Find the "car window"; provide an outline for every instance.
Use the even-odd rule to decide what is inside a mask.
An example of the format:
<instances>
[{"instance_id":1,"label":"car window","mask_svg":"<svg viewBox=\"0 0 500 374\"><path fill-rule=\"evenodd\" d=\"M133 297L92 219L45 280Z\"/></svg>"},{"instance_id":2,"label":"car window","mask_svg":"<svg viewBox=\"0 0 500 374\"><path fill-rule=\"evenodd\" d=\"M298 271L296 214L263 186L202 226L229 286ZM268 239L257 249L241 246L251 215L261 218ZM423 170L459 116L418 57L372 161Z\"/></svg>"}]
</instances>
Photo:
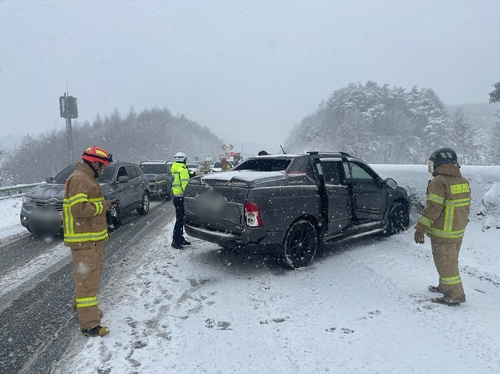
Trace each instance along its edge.
<instances>
[{"instance_id":1,"label":"car window","mask_svg":"<svg viewBox=\"0 0 500 374\"><path fill-rule=\"evenodd\" d=\"M339 167L340 166L338 162L323 162L320 164L322 169L324 182L326 184L334 185L338 185L341 184L340 172Z\"/></svg>"},{"instance_id":2,"label":"car window","mask_svg":"<svg viewBox=\"0 0 500 374\"><path fill-rule=\"evenodd\" d=\"M122 166L118 169L117 178L118 181L119 177L123 176L127 176L127 173L125 169L125 166Z\"/></svg>"},{"instance_id":3,"label":"car window","mask_svg":"<svg viewBox=\"0 0 500 374\"><path fill-rule=\"evenodd\" d=\"M266 171L285 171L289 166L291 161L288 159L264 159L254 159L245 161L237 166L236 166L234 170L245 170Z\"/></svg>"},{"instance_id":4,"label":"car window","mask_svg":"<svg viewBox=\"0 0 500 374\"><path fill-rule=\"evenodd\" d=\"M352 172L352 178L354 182L363 183L375 183L376 176L365 167L361 165L355 163L349 162L351 163L344 163L344 167L346 175L348 176L350 175L349 170L349 165L351 166Z\"/></svg>"},{"instance_id":5,"label":"car window","mask_svg":"<svg viewBox=\"0 0 500 374\"><path fill-rule=\"evenodd\" d=\"M137 171L136 170L133 165L126 165L125 167L127 174L129 178L129 179L133 179L138 177Z\"/></svg>"},{"instance_id":6,"label":"car window","mask_svg":"<svg viewBox=\"0 0 500 374\"><path fill-rule=\"evenodd\" d=\"M134 169L137 177L139 177L143 175L143 173L139 166L134 165Z\"/></svg>"}]
</instances>

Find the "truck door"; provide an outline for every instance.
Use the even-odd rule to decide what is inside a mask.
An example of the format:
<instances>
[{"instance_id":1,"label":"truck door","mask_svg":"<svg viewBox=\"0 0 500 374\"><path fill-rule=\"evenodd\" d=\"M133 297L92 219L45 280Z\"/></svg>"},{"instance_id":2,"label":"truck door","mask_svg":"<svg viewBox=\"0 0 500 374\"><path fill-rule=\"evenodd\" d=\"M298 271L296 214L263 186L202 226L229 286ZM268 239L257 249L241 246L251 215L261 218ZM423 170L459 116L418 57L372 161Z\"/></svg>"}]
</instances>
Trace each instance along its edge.
<instances>
[{"instance_id":1,"label":"truck door","mask_svg":"<svg viewBox=\"0 0 500 374\"><path fill-rule=\"evenodd\" d=\"M339 160L335 160L321 159L321 163L318 164L319 173L323 175L324 184L328 201L328 235L339 233L349 225L353 216L350 193L348 186L342 183L342 162Z\"/></svg>"},{"instance_id":2,"label":"truck door","mask_svg":"<svg viewBox=\"0 0 500 374\"><path fill-rule=\"evenodd\" d=\"M344 168L348 182L352 186L353 196L354 214L360 223L382 220L386 208L388 197L384 187L383 183L373 170L366 165L354 161L344 161Z\"/></svg>"}]
</instances>

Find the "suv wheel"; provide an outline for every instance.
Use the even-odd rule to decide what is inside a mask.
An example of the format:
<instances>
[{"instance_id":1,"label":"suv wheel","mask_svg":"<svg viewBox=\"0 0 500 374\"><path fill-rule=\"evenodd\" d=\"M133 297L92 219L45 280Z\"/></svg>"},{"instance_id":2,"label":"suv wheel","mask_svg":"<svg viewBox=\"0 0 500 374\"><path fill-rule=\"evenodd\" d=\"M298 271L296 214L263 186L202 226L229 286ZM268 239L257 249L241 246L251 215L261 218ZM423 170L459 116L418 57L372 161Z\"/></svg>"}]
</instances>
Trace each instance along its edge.
<instances>
[{"instance_id":1,"label":"suv wheel","mask_svg":"<svg viewBox=\"0 0 500 374\"><path fill-rule=\"evenodd\" d=\"M316 253L318 246L318 237L317 232L313 224L305 220L301 220L294 223L289 229L284 239L282 257L282 263L284 266L292 269L306 266L310 264Z\"/></svg>"},{"instance_id":2,"label":"suv wheel","mask_svg":"<svg viewBox=\"0 0 500 374\"><path fill-rule=\"evenodd\" d=\"M109 232L111 232L117 229L122 224L120 216L121 208L122 207L118 204L114 205L111 205L108 210L106 214L107 224L108 222L108 228Z\"/></svg>"},{"instance_id":3,"label":"suv wheel","mask_svg":"<svg viewBox=\"0 0 500 374\"><path fill-rule=\"evenodd\" d=\"M142 215L144 215L148 213L150 208L150 201L149 194L146 192L145 191L142 197L141 204L141 205L138 209L137 207L137 212Z\"/></svg>"}]
</instances>

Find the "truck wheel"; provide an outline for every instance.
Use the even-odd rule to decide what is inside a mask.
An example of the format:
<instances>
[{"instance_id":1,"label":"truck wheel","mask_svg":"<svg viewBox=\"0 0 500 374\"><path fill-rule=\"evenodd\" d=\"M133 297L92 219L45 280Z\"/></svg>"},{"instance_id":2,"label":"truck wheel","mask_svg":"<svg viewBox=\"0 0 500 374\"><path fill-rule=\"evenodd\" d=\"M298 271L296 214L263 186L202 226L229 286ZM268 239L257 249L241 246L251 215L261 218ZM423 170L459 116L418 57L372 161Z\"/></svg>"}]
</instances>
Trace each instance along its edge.
<instances>
[{"instance_id":1,"label":"truck wheel","mask_svg":"<svg viewBox=\"0 0 500 374\"><path fill-rule=\"evenodd\" d=\"M137 212L141 215L144 215L148 213L150 208L150 203L149 194L146 192L145 191L142 197L141 204L139 208L137 208Z\"/></svg>"},{"instance_id":2,"label":"truck wheel","mask_svg":"<svg viewBox=\"0 0 500 374\"><path fill-rule=\"evenodd\" d=\"M390 236L396 234L403 231L407 230L409 226L409 210L404 204L400 203L395 203L390 209L387 219L387 223L385 231L386 236Z\"/></svg>"},{"instance_id":3,"label":"truck wheel","mask_svg":"<svg viewBox=\"0 0 500 374\"><path fill-rule=\"evenodd\" d=\"M167 202L168 201L172 199L172 194L171 189L165 194L164 198Z\"/></svg>"},{"instance_id":4,"label":"truck wheel","mask_svg":"<svg viewBox=\"0 0 500 374\"><path fill-rule=\"evenodd\" d=\"M284 240L282 258L282 263L284 266L292 269L306 266L310 264L316 253L318 246L318 237L315 227L309 222L305 220L301 220L296 222L289 228Z\"/></svg>"}]
</instances>

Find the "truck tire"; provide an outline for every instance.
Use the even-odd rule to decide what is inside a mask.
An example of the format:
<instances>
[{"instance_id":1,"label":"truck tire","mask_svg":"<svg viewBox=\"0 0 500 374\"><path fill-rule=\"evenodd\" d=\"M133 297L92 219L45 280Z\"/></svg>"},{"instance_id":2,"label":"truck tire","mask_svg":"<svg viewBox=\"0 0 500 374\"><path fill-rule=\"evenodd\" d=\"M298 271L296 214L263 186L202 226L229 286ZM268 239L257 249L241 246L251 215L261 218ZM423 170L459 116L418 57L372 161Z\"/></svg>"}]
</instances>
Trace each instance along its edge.
<instances>
[{"instance_id":1,"label":"truck tire","mask_svg":"<svg viewBox=\"0 0 500 374\"><path fill-rule=\"evenodd\" d=\"M388 236L394 235L400 232L407 230L409 226L409 211L407 207L403 204L398 202L393 205L390 209L387 218L387 222L385 230L385 234Z\"/></svg>"},{"instance_id":2,"label":"truck tire","mask_svg":"<svg viewBox=\"0 0 500 374\"><path fill-rule=\"evenodd\" d=\"M299 220L291 225L287 232L283 243L282 254L282 266L293 269L309 265L315 256L318 246L318 237L317 232L313 224L306 220Z\"/></svg>"}]
</instances>

